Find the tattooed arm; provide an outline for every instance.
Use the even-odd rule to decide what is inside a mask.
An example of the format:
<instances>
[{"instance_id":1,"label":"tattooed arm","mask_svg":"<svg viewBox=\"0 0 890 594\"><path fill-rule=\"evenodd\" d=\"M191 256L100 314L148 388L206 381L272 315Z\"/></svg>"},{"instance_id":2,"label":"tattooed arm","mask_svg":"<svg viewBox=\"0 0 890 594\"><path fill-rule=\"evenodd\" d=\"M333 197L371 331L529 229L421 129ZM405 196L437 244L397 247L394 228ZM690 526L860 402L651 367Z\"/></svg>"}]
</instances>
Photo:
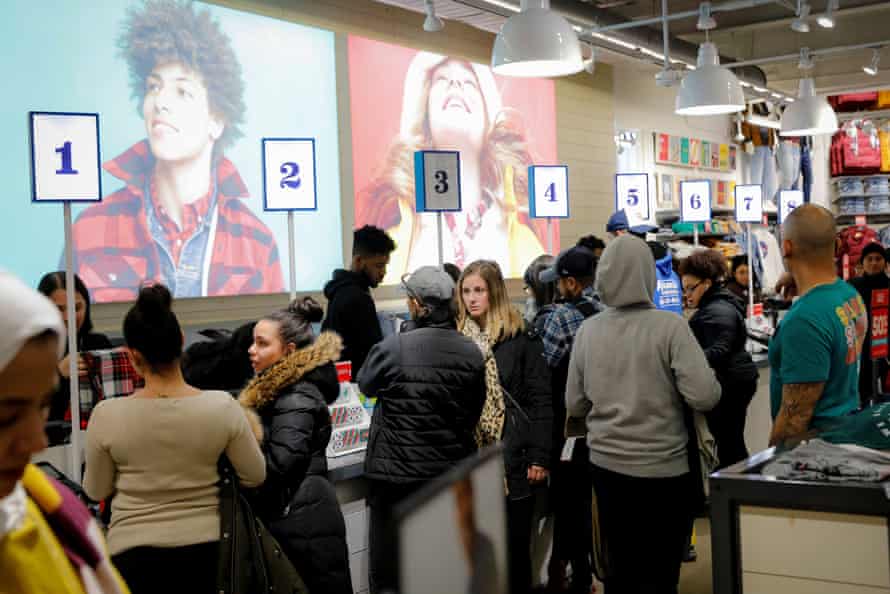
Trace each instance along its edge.
<instances>
[{"instance_id":1,"label":"tattooed arm","mask_svg":"<svg viewBox=\"0 0 890 594\"><path fill-rule=\"evenodd\" d=\"M769 445L774 446L788 438L807 432L816 404L822 395L826 382L814 382L806 383L787 384L783 386L782 395L782 402L771 433Z\"/></svg>"}]
</instances>

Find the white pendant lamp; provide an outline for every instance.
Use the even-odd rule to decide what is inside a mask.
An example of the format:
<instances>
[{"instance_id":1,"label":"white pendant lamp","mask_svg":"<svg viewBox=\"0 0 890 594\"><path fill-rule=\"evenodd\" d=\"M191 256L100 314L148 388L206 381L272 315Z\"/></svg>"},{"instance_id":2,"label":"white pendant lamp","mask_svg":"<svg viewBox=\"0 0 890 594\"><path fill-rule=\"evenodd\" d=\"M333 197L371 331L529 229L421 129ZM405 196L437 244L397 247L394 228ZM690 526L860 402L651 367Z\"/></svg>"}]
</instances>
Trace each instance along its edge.
<instances>
[{"instance_id":1,"label":"white pendant lamp","mask_svg":"<svg viewBox=\"0 0 890 594\"><path fill-rule=\"evenodd\" d=\"M579 73L584 67L580 43L575 32L566 19L549 9L549 0L521 0L521 12L511 17L504 23L495 40L492 52L492 70L499 75L521 77L555 77Z\"/></svg>"},{"instance_id":2,"label":"white pendant lamp","mask_svg":"<svg viewBox=\"0 0 890 594\"><path fill-rule=\"evenodd\" d=\"M810 78L802 78L799 84L799 95L797 100L786 108L782 116L780 134L782 136L808 136L826 134L834 134L838 129L838 122L836 114L825 98L816 96L814 80Z\"/></svg>"},{"instance_id":3,"label":"white pendant lamp","mask_svg":"<svg viewBox=\"0 0 890 594\"><path fill-rule=\"evenodd\" d=\"M745 100L743 90L736 76L727 69L719 65L719 57L716 46L711 41L700 44L696 69L685 76L677 96L675 114L687 116L702 116L734 113L745 110Z\"/></svg>"}]
</instances>

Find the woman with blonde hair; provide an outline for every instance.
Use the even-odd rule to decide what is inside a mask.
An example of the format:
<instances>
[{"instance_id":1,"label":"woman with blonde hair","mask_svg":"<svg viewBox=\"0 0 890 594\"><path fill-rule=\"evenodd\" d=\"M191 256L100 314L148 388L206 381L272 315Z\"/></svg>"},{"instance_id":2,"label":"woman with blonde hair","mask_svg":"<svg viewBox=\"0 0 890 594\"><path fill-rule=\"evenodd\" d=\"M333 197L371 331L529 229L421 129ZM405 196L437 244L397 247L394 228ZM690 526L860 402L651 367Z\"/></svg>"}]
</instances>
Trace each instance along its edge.
<instances>
[{"instance_id":1,"label":"woman with blonde hair","mask_svg":"<svg viewBox=\"0 0 890 594\"><path fill-rule=\"evenodd\" d=\"M550 372L543 357L543 343L534 331L526 331L521 315L509 302L506 285L500 267L494 261L480 260L467 265L460 279L457 295L458 302L459 330L477 343L484 354L487 396L475 436L480 448L503 440L506 483L510 566L510 592L524 594L531 589L531 561L530 554L535 488L547 479L552 445L552 409Z\"/></svg>"},{"instance_id":2,"label":"woman with blonde hair","mask_svg":"<svg viewBox=\"0 0 890 594\"><path fill-rule=\"evenodd\" d=\"M358 221L384 228L400 247L393 255L384 284L395 284L404 273L430 263L427 258L437 250L436 218L419 216L414 209L414 152L420 150L460 150L460 179L462 212L445 214L447 226L443 239L446 258L460 267L484 255L500 263L511 278L521 276L527 263L544 251L539 235L543 235L543 229L535 230L528 216L528 190L527 167L533 163L524 124L517 110L502 107L500 94L490 69L465 61L420 51L412 61L405 76L400 132L390 148L379 175L361 193Z\"/></svg>"}]
</instances>

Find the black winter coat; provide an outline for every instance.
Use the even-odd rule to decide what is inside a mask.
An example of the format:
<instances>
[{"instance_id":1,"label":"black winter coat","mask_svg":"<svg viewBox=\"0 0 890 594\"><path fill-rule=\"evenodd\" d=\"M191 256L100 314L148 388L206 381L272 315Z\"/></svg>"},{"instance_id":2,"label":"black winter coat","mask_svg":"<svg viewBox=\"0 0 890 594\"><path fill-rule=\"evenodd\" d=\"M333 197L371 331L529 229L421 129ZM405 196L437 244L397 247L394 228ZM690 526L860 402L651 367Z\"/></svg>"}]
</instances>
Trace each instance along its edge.
<instances>
[{"instance_id":1,"label":"black winter coat","mask_svg":"<svg viewBox=\"0 0 890 594\"><path fill-rule=\"evenodd\" d=\"M262 423L263 437L262 447L267 465L266 481L255 493L253 504L255 510L284 549L312 593L352 594L344 521L333 487L327 479L326 448L332 433L328 404L336 400L340 390L334 362L342 349L340 339L331 333L323 333L314 344L290 355L250 383L239 399L244 405L256 408Z\"/></svg>"},{"instance_id":2,"label":"black winter coat","mask_svg":"<svg viewBox=\"0 0 890 594\"><path fill-rule=\"evenodd\" d=\"M506 477L510 499L517 499L529 496L532 492L527 473L529 466L535 465L550 469L553 443L553 410L551 386L551 373L543 356L543 344L536 332L525 332L495 345L493 350L498 369L502 388L509 393L505 395L506 415L503 438ZM525 427L524 431L517 435L512 427Z\"/></svg>"},{"instance_id":3,"label":"black winter coat","mask_svg":"<svg viewBox=\"0 0 890 594\"><path fill-rule=\"evenodd\" d=\"M736 382L749 382L758 378L758 371L750 355L745 349L747 334L745 322L745 306L740 299L723 287L714 287L703 295L696 312L689 320L690 327L703 350L710 365L724 390Z\"/></svg>"},{"instance_id":4,"label":"black winter coat","mask_svg":"<svg viewBox=\"0 0 890 594\"><path fill-rule=\"evenodd\" d=\"M402 484L424 481L437 477L477 450L473 434L486 397L483 356L474 342L460 334L452 323L421 327L389 337L374 347L356 379L363 393L378 398L371 425L369 443L365 463L365 473L368 478Z\"/></svg>"},{"instance_id":5,"label":"black winter coat","mask_svg":"<svg viewBox=\"0 0 890 594\"><path fill-rule=\"evenodd\" d=\"M326 316L322 324L322 329L334 331L343 339L344 347L340 360L351 361L353 377L357 376L371 348L383 339L374 301L370 293L370 286L365 275L346 270L339 269L334 271L332 279L324 288L324 294L328 302Z\"/></svg>"}]
</instances>

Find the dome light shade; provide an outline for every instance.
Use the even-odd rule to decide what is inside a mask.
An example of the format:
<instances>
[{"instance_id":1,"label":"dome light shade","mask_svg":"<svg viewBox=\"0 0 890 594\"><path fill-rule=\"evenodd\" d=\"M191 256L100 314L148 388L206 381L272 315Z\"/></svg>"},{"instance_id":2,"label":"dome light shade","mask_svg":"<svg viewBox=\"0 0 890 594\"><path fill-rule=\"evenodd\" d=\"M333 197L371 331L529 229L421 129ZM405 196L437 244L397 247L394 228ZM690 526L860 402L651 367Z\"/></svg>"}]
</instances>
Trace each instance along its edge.
<instances>
[{"instance_id":1,"label":"dome light shade","mask_svg":"<svg viewBox=\"0 0 890 594\"><path fill-rule=\"evenodd\" d=\"M702 116L734 113L745 110L745 100L743 91L737 77L727 69L719 66L719 57L716 46L710 42L700 44L698 55L697 68L684 77L677 96L675 114L687 116Z\"/></svg>"},{"instance_id":2,"label":"dome light shade","mask_svg":"<svg viewBox=\"0 0 890 594\"><path fill-rule=\"evenodd\" d=\"M495 40L492 52L492 70L499 75L522 77L554 77L575 74L584 69L581 47L576 33L566 19L546 7L547 2L538 2L539 6L527 7L524 1L522 12L512 16L504 23Z\"/></svg>"},{"instance_id":3,"label":"dome light shade","mask_svg":"<svg viewBox=\"0 0 890 594\"><path fill-rule=\"evenodd\" d=\"M826 134L834 134L838 129L838 122L836 114L825 98L816 96L813 78L803 78L799 84L799 98L787 107L782 115L780 132L780 136L806 136Z\"/></svg>"}]
</instances>

